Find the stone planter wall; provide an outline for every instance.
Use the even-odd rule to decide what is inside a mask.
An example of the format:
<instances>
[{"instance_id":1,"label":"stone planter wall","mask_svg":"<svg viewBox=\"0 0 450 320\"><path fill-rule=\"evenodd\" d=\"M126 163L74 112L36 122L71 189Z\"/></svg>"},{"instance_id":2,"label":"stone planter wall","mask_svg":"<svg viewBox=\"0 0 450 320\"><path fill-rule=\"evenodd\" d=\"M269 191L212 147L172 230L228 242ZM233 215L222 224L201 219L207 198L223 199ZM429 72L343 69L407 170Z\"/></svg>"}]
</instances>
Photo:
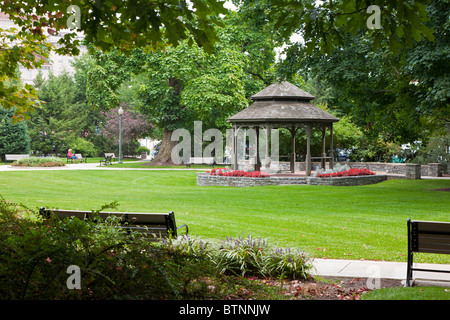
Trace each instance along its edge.
<instances>
[{"instance_id":1,"label":"stone planter wall","mask_svg":"<svg viewBox=\"0 0 450 320\"><path fill-rule=\"evenodd\" d=\"M387 180L387 175L358 176L352 177L319 178L315 177L284 177L274 176L263 178L234 177L222 176L212 176L207 173L197 173L197 185L202 186L221 186L244 187L275 185L295 185L302 184L317 185L340 186L357 186L378 183Z\"/></svg>"},{"instance_id":2,"label":"stone planter wall","mask_svg":"<svg viewBox=\"0 0 450 320\"><path fill-rule=\"evenodd\" d=\"M372 184L379 183L388 179L386 175L368 175L366 176L362 176L340 177L327 178L307 177L307 184L312 185L340 186L356 186Z\"/></svg>"},{"instance_id":3,"label":"stone planter wall","mask_svg":"<svg viewBox=\"0 0 450 320\"><path fill-rule=\"evenodd\" d=\"M367 162L335 162L335 164L347 165L351 168L363 169L367 169L371 171L381 172L385 172L388 174L399 174L406 175L407 167L410 164L400 163L389 163ZM442 165L438 163L431 163L427 165L420 165L421 176L442 177ZM279 162L279 170L284 171L290 171L290 162ZM305 162L295 162L295 171L305 171L306 169ZM313 171L317 170L321 166L320 162L312 162L312 169Z\"/></svg>"},{"instance_id":4,"label":"stone planter wall","mask_svg":"<svg viewBox=\"0 0 450 320\"><path fill-rule=\"evenodd\" d=\"M235 177L221 176L213 176L207 173L197 173L197 185L202 186L222 186L245 187L259 186L274 185L283 185L306 184L306 177L277 177L273 176L264 178Z\"/></svg>"}]
</instances>

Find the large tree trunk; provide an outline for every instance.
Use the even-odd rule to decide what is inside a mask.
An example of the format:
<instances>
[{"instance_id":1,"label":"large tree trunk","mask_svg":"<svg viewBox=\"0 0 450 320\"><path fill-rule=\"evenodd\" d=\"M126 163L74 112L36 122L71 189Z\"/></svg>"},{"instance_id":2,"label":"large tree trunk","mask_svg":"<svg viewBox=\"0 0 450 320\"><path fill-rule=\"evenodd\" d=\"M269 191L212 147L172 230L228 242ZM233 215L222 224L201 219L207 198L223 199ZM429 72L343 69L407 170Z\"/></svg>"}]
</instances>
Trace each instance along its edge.
<instances>
[{"instance_id":1,"label":"large tree trunk","mask_svg":"<svg viewBox=\"0 0 450 320\"><path fill-rule=\"evenodd\" d=\"M171 141L171 137L173 130L170 130L165 128L163 137L161 145L158 153L156 157L150 162L149 161L148 165L162 166L160 165L174 165L174 164L171 158L171 152L173 148L177 143L177 141Z\"/></svg>"}]
</instances>

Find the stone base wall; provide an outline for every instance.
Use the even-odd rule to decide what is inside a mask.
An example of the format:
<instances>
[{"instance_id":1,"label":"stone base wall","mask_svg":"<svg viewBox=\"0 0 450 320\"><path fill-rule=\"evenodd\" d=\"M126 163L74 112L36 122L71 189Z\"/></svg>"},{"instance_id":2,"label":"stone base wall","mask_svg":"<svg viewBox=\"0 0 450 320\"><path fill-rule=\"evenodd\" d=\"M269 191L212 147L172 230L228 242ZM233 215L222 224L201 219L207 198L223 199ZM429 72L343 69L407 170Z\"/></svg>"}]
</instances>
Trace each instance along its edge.
<instances>
[{"instance_id":1,"label":"stone base wall","mask_svg":"<svg viewBox=\"0 0 450 320\"><path fill-rule=\"evenodd\" d=\"M326 178L308 177L286 177L272 176L264 178L233 177L223 176L213 176L207 173L200 172L202 173L197 173L197 185L202 186L221 186L244 187L275 185L297 185L302 184L317 185L340 186L357 186L378 183L388 179L388 175L376 175L366 176L344 177Z\"/></svg>"},{"instance_id":2,"label":"stone base wall","mask_svg":"<svg viewBox=\"0 0 450 320\"><path fill-rule=\"evenodd\" d=\"M372 184L379 183L383 181L387 180L387 175L370 175L366 176L361 176L341 177L327 178L307 177L307 184L312 185L340 186L356 186Z\"/></svg>"},{"instance_id":3,"label":"stone base wall","mask_svg":"<svg viewBox=\"0 0 450 320\"><path fill-rule=\"evenodd\" d=\"M363 169L367 169L371 171L384 172L388 174L401 174L405 175L407 170L407 166L412 164L400 163L389 163L367 162L335 162L335 164L347 165L351 168ZM442 165L438 163L431 163L427 165L420 165L421 176L442 177ZM284 171L290 171L290 162L279 162L279 170ZM306 167L305 162L295 162L295 171L305 171ZM312 171L314 171L321 167L320 162L312 162ZM328 162L327 167L328 169Z\"/></svg>"},{"instance_id":4,"label":"stone base wall","mask_svg":"<svg viewBox=\"0 0 450 320\"><path fill-rule=\"evenodd\" d=\"M277 177L273 176L265 178L234 177L224 176L216 176L205 173L197 173L197 185L202 186L223 186L246 187L258 186L275 185L289 185L306 184L306 177Z\"/></svg>"}]
</instances>

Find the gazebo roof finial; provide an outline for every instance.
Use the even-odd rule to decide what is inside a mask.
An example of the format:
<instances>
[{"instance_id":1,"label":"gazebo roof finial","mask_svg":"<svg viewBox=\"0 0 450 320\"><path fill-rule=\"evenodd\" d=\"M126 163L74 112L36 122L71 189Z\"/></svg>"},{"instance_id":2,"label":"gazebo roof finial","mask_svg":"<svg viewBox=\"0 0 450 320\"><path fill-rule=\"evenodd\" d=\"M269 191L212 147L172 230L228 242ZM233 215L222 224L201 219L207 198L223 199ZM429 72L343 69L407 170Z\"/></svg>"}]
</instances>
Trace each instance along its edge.
<instances>
[{"instance_id":1,"label":"gazebo roof finial","mask_svg":"<svg viewBox=\"0 0 450 320\"><path fill-rule=\"evenodd\" d=\"M313 100L315 97L307 92L306 92L294 85L286 81L276 82L255 94L250 98L253 100L271 100L275 99L280 100Z\"/></svg>"}]
</instances>

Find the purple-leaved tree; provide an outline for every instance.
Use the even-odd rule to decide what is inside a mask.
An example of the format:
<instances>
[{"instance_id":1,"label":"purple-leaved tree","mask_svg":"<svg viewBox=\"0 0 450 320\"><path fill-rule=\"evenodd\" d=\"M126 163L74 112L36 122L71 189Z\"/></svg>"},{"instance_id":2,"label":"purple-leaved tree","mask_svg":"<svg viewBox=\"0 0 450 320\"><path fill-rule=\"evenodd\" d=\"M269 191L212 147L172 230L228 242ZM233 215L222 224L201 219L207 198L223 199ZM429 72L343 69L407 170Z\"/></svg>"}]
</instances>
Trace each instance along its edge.
<instances>
[{"instance_id":1,"label":"purple-leaved tree","mask_svg":"<svg viewBox=\"0 0 450 320\"><path fill-rule=\"evenodd\" d=\"M153 126L148 122L147 117L131 109L127 103L120 103L124 111L122 115L122 144L128 144L135 139L146 137ZM104 113L105 119L105 125L100 133L115 140L115 145L119 145L119 131L120 117L118 113L119 107L116 107Z\"/></svg>"}]
</instances>

